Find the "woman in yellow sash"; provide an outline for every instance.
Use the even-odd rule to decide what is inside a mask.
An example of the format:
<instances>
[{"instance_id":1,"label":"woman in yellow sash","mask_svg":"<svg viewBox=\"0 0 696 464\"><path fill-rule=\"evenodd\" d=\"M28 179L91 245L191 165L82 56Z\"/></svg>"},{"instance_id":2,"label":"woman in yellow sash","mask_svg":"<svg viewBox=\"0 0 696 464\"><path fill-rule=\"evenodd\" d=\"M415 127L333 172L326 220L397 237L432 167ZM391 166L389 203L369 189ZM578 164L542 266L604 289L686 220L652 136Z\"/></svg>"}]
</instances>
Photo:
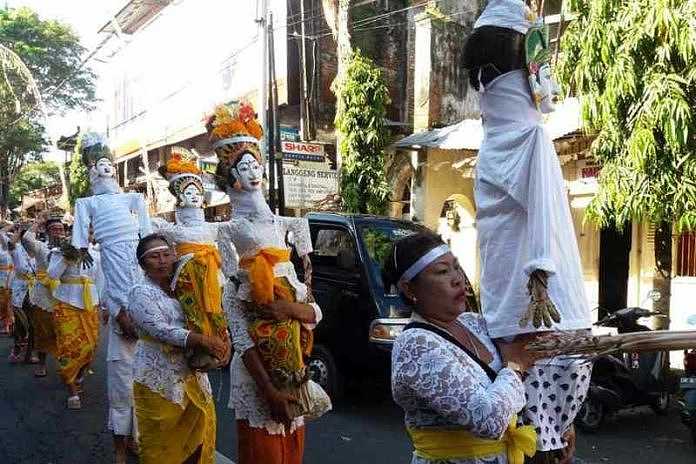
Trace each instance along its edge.
<instances>
[{"instance_id":1,"label":"woman in yellow sash","mask_svg":"<svg viewBox=\"0 0 696 464\"><path fill-rule=\"evenodd\" d=\"M47 376L46 361L48 353L55 355L56 347L56 341L53 317L53 310L54 302L52 294L58 283L48 277L48 267L51 249L59 245L65 236L65 230L61 217L57 216L47 217L43 224L48 239L48 243L38 240L37 235L39 228L39 221L35 222L31 229L24 234L21 240L22 244L30 256L34 258L36 265L36 282L29 294L31 305L28 315L33 331L34 349L38 352L39 362L34 374L37 378Z\"/></svg>"},{"instance_id":2,"label":"woman in yellow sash","mask_svg":"<svg viewBox=\"0 0 696 464\"><path fill-rule=\"evenodd\" d=\"M51 252L47 273L49 278L58 282L53 294L55 301L53 309L53 317L56 340L56 353L59 375L69 390L67 405L69 409L81 409L80 395L85 372L95 357L99 333L99 317L98 313L99 297L97 287L102 283L97 281L100 277L100 263L97 255L92 256L95 265L89 267L84 265L79 250L72 247L66 242Z\"/></svg>"},{"instance_id":3,"label":"woman in yellow sash","mask_svg":"<svg viewBox=\"0 0 696 464\"><path fill-rule=\"evenodd\" d=\"M207 373L190 370L184 355L186 349L196 348L220 359L225 359L227 347L221 338L198 333L188 329L185 313L171 286L175 270L176 253L163 235L151 234L140 240L136 253L141 266L146 274L144 281L133 288L129 296L130 303L128 309L140 336L135 351L133 369L135 410L139 432L141 464L214 464L216 424L215 406Z\"/></svg>"},{"instance_id":4,"label":"woman in yellow sash","mask_svg":"<svg viewBox=\"0 0 696 464\"><path fill-rule=\"evenodd\" d=\"M485 320L478 314L465 311L469 290L465 284L464 272L446 245L433 233L419 233L396 241L384 265L385 286L395 285L414 311L411 320L394 344L392 355L392 389L394 400L405 410L405 424L415 449L412 464L431 464L445 462L452 464L523 464L526 456L532 456L536 449L536 432L529 426L518 426L517 415L525 404L522 372L533 362L519 343L506 345L506 351L500 354L487 334Z\"/></svg>"}]
</instances>

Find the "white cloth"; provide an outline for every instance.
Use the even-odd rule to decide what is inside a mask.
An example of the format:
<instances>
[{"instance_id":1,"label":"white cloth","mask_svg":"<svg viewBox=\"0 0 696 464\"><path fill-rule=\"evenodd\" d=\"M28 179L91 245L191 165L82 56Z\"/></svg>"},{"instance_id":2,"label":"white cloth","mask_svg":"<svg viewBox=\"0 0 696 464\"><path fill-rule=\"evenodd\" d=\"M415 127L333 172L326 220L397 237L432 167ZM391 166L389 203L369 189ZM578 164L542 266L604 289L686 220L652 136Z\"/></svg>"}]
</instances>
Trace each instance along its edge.
<instances>
[{"instance_id":1,"label":"white cloth","mask_svg":"<svg viewBox=\"0 0 696 464\"><path fill-rule=\"evenodd\" d=\"M235 411L235 418L247 420L252 428L265 428L269 434L286 434L285 426L272 420L269 408L243 362L242 355L255 345L248 333L249 322L242 307L243 301L251 301L250 286L247 272L240 269L236 276L241 283L238 290L231 281L226 284L223 294L223 307L227 313L234 353L230 369L230 394L228 406ZM219 230L220 235L219 242L221 251L224 255L232 243L241 258L254 256L260 249L269 247L287 248L286 239L292 231L294 248L299 256L304 256L312 251L311 239L307 220L300 218L287 218L269 214L268 208L253 209L252 195L262 198L260 191L254 194L241 195L245 200L241 205L259 212L234 218L221 226ZM310 303L315 313L315 324L304 324L310 331L321 321L322 313L305 284L299 281L292 263L277 263L273 273L277 277L285 277L295 290L297 302ZM292 422L290 433L305 423L301 416ZM237 200L238 209L234 212L247 211L239 204L240 194L230 195Z\"/></svg>"},{"instance_id":2,"label":"white cloth","mask_svg":"<svg viewBox=\"0 0 696 464\"><path fill-rule=\"evenodd\" d=\"M87 248L89 243L89 225L93 224L95 241L105 248L114 243L127 242L136 242L141 237L148 235L151 231L148 213L142 194L136 193L109 193L77 199L75 205L75 220L73 228L72 243L76 248Z\"/></svg>"},{"instance_id":3,"label":"white cloth","mask_svg":"<svg viewBox=\"0 0 696 464\"><path fill-rule=\"evenodd\" d=\"M13 261L11 256L7 248L7 238L4 233L0 233L0 267L6 268L13 265ZM0 270L0 289L9 288L11 287L13 272L12 270Z\"/></svg>"},{"instance_id":4,"label":"white cloth","mask_svg":"<svg viewBox=\"0 0 696 464\"><path fill-rule=\"evenodd\" d=\"M133 366L131 360L127 359L125 360L115 360L107 362L107 389L109 405L108 420L108 428L114 435L128 436L133 435L133 424L134 420L133 405L133 396L132 373Z\"/></svg>"},{"instance_id":5,"label":"white cloth","mask_svg":"<svg viewBox=\"0 0 696 464\"><path fill-rule=\"evenodd\" d=\"M141 282L143 278L142 271L137 262L136 255L137 241L113 243L106 246L101 247L101 265L105 283L103 291L104 297L104 305L109 312L107 361L127 359L132 359L135 348L135 341L123 337L120 327L115 319L121 310L127 308L129 304L128 294L135 284Z\"/></svg>"},{"instance_id":6,"label":"white cloth","mask_svg":"<svg viewBox=\"0 0 696 464\"><path fill-rule=\"evenodd\" d=\"M22 244L30 256L34 258L37 272L40 271L47 272L48 268L51 250L46 243L37 239L35 233L30 230L25 233L21 240ZM30 302L36 306L48 312L52 312L54 302L50 290L37 280L33 288L30 292Z\"/></svg>"},{"instance_id":7,"label":"white cloth","mask_svg":"<svg viewBox=\"0 0 696 464\"><path fill-rule=\"evenodd\" d=\"M147 278L131 290L129 312L141 337L137 343L133 364L133 381L142 384L169 401L185 407L185 396L184 383L186 378L192 374L184 357L184 350L189 332L186 328L186 321L179 301L166 295L157 285ZM206 373L195 372L197 379L202 390L210 396L212 390Z\"/></svg>"},{"instance_id":8,"label":"white cloth","mask_svg":"<svg viewBox=\"0 0 696 464\"><path fill-rule=\"evenodd\" d=\"M392 350L392 392L394 400L405 411L405 424L407 428L432 427L462 427L480 438L497 439L503 435L511 420L525 405L524 387L520 378L514 371L502 367L502 361L486 329L486 323L480 315L473 313L464 313L458 319L482 343L494 357L489 366L499 374L493 383L480 365L458 347L432 332L419 328L409 329L397 337ZM480 459L463 459L446 461L451 464L504 464L508 462L505 453ZM411 464L432 464L439 462L420 458L414 455ZM419 319L415 314L413 320Z\"/></svg>"},{"instance_id":9,"label":"white cloth","mask_svg":"<svg viewBox=\"0 0 696 464\"><path fill-rule=\"evenodd\" d=\"M532 13L529 7L525 4L523 0L489 0L484 10L481 15L474 24L474 30L483 26L495 26L514 30L525 35L531 26Z\"/></svg>"},{"instance_id":10,"label":"white cloth","mask_svg":"<svg viewBox=\"0 0 696 464\"><path fill-rule=\"evenodd\" d=\"M524 422L535 426L537 434L537 448L540 452L565 448L566 444L561 437L570 428L588 392L592 368L592 363L586 360L564 356L548 361L538 361L535 366L528 370L528 375L524 382L526 392L527 402L524 411Z\"/></svg>"},{"instance_id":11,"label":"white cloth","mask_svg":"<svg viewBox=\"0 0 696 464\"><path fill-rule=\"evenodd\" d=\"M83 296L83 284L66 282L70 279L90 279L89 285L92 302L95 306L99 305L98 280L101 278L98 270L100 265L98 255L93 255L94 261L94 265L86 269L81 262L71 263L66 260L59 249L54 249L51 255L48 270L48 274L50 278L60 281L55 290L53 295L55 300L68 304L76 308L83 309L92 309L86 308Z\"/></svg>"},{"instance_id":12,"label":"white cloth","mask_svg":"<svg viewBox=\"0 0 696 464\"><path fill-rule=\"evenodd\" d=\"M532 101L524 71L516 70L496 78L481 95L480 103L484 125L484 137L477 161L475 194L477 210L477 224L481 261L481 293L482 309L491 337L500 338L537 330L531 324L521 329L518 325L530 302L527 287L529 274L537 268L550 274L548 293L563 319L552 327L556 330L572 330L589 328L591 324L590 312L584 288L578 249L571 217L568 198L559 161L552 142L543 125L541 114Z\"/></svg>"},{"instance_id":13,"label":"white cloth","mask_svg":"<svg viewBox=\"0 0 696 464\"><path fill-rule=\"evenodd\" d=\"M24 248L21 243L16 243L14 250L10 251L10 255L12 259L14 267L14 276L11 285L12 292L11 301L12 306L19 308L23 306L24 302L29 290L29 282L23 277L27 276L31 278L35 278L35 263Z\"/></svg>"}]
</instances>

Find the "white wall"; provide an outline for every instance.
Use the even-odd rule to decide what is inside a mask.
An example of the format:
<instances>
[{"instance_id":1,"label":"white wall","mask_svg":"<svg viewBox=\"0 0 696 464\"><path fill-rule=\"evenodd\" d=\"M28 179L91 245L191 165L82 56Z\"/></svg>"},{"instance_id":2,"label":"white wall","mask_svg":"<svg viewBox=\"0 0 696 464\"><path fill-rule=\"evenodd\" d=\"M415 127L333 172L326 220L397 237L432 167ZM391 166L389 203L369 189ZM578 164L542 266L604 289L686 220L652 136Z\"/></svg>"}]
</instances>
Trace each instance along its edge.
<instances>
[{"instance_id":1,"label":"white wall","mask_svg":"<svg viewBox=\"0 0 696 464\"><path fill-rule=\"evenodd\" d=\"M129 43L116 55L110 67L111 97L105 104L109 106L111 143L115 149L133 140L144 140L146 144L173 143L203 131L202 119L216 104L244 97L249 98L256 107L255 95L261 82L262 57L261 52L262 37L256 22L256 1L182 0L167 7L149 24L128 38ZM286 3L282 0L269 0L277 30L275 35L276 69L278 80L286 81L287 60ZM285 97L281 88L281 102Z\"/></svg>"}]
</instances>

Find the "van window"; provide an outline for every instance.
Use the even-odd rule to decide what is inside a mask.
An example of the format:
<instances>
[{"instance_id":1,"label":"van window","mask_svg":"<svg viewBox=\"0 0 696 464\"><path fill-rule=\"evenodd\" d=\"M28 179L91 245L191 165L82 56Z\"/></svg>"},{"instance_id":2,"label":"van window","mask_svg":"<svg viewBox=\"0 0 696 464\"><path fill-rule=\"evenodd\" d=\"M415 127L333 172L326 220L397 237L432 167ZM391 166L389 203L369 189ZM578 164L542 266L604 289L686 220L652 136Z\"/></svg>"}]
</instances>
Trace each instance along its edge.
<instances>
[{"instance_id":1,"label":"van window","mask_svg":"<svg viewBox=\"0 0 696 464\"><path fill-rule=\"evenodd\" d=\"M314 246L314 253L316 256L331 257L337 257L341 250L352 249L353 247L352 241L350 236L346 230L338 229L320 229L317 234Z\"/></svg>"}]
</instances>

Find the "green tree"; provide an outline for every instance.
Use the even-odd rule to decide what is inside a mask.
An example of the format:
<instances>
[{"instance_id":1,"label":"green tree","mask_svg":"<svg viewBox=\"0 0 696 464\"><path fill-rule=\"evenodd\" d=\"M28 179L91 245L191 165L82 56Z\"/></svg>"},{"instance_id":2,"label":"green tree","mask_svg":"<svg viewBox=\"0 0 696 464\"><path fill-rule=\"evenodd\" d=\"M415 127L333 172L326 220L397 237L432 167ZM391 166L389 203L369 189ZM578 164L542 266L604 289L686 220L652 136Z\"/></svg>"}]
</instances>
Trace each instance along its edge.
<instances>
[{"instance_id":1,"label":"green tree","mask_svg":"<svg viewBox=\"0 0 696 464\"><path fill-rule=\"evenodd\" d=\"M26 164L15 178L10 189L9 198L9 207L14 208L21 204L22 198L26 193L39 189L55 185L61 182L59 171L59 166L54 162L34 162Z\"/></svg>"},{"instance_id":2,"label":"green tree","mask_svg":"<svg viewBox=\"0 0 696 464\"><path fill-rule=\"evenodd\" d=\"M9 187L23 165L40 155L46 144L42 120L49 112L60 113L72 109L91 109L95 101L95 74L81 62L85 50L69 26L53 20L41 20L36 13L27 8L11 9L0 7L0 209L0 216L6 214L9 197Z\"/></svg>"},{"instance_id":3,"label":"green tree","mask_svg":"<svg viewBox=\"0 0 696 464\"><path fill-rule=\"evenodd\" d=\"M40 159L40 155L46 143L43 137L43 127L30 120L22 119L0 133L0 217L4 217L7 213L7 209L10 199L10 188L15 178L26 161L36 161Z\"/></svg>"},{"instance_id":4,"label":"green tree","mask_svg":"<svg viewBox=\"0 0 696 464\"><path fill-rule=\"evenodd\" d=\"M89 174L87 168L82 161L82 157L81 150L83 134L80 134L77 139L69 168L69 198L70 207L73 207L77 198L88 196L90 187Z\"/></svg>"},{"instance_id":5,"label":"green tree","mask_svg":"<svg viewBox=\"0 0 696 464\"><path fill-rule=\"evenodd\" d=\"M621 228L629 221L648 221L655 225L655 252L656 270L654 285L664 296L656 307L668 313L671 282L672 230L693 230L696 226L696 126L693 115L696 104L696 30L691 23L696 15L696 2L688 0L570 0L570 7L578 16L563 36L560 76L583 100L583 118L588 129L598 135L592 146L592 152L602 164L598 193L588 209L588 218L601 226L614 225Z\"/></svg>"},{"instance_id":6,"label":"green tree","mask_svg":"<svg viewBox=\"0 0 696 464\"><path fill-rule=\"evenodd\" d=\"M350 57L343 77L339 76L332 87L337 97L337 111L335 121L336 128L339 133L339 150L342 157L341 174L341 193L346 211L356 213L384 214L388 205L389 189L385 174L385 160L384 149L388 140L388 134L385 123L386 108L390 101L387 87L380 70L370 59L355 51Z\"/></svg>"}]
</instances>

